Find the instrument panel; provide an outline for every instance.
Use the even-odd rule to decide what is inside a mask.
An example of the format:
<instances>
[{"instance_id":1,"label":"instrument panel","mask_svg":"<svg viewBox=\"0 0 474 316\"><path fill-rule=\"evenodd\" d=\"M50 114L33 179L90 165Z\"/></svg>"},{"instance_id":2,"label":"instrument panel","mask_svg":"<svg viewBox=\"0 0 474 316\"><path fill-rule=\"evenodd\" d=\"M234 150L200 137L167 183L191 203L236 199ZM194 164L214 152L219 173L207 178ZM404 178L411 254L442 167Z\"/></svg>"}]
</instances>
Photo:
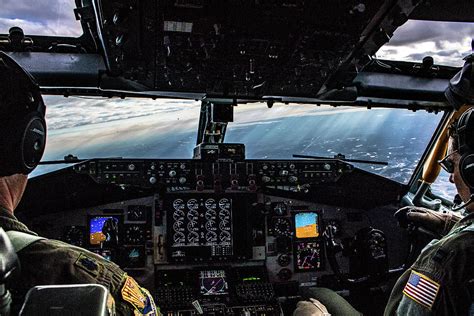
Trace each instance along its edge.
<instances>
[{"instance_id":1,"label":"instrument panel","mask_svg":"<svg viewBox=\"0 0 474 316\"><path fill-rule=\"evenodd\" d=\"M372 226L378 221L378 227L390 226L384 216L392 219L393 207L384 212L372 210L381 199L388 206L392 197L401 188L388 180L373 176L336 159L312 161L266 161L252 160L236 161L95 159L80 163L65 172L73 195L64 199L73 205L73 198L85 206L68 208L49 206L47 212L38 207L35 216L22 219L29 227L41 235L85 248L117 264L152 292L164 315L282 315L281 298L298 297L298 287L325 286L326 279L334 278L334 273L328 261L325 234L328 225L337 230L337 237L342 240L353 237L361 230ZM341 269L356 274L368 262L374 266L381 266L375 261L348 260L342 262ZM359 192L374 183L380 184L372 188L388 193L376 194L370 205ZM47 200L47 193L36 187L35 191ZM51 186L45 186L45 191L51 191ZM351 269L351 264L360 268Z\"/></svg>"}]
</instances>

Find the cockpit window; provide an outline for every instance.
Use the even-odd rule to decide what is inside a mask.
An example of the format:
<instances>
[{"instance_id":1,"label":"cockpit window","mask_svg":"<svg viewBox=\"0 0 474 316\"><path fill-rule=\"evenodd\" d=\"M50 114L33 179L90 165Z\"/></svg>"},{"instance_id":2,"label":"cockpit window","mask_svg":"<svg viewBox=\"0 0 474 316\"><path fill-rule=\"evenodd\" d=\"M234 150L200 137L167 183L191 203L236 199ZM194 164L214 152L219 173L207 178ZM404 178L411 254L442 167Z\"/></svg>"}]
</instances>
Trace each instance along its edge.
<instances>
[{"instance_id":1,"label":"cockpit window","mask_svg":"<svg viewBox=\"0 0 474 316\"><path fill-rule=\"evenodd\" d=\"M263 103L234 106L234 122L229 123L225 139L227 143L245 143L247 159L292 159L294 154L332 157L340 153L351 159L388 162L388 166L369 164L355 164L360 168L406 184L427 146L442 116L422 111L413 112L399 109L376 109L368 110L364 108L320 106L305 104L276 104L270 109ZM116 99L46 96L48 131L47 147L43 160L58 160L69 154L82 158L102 158L113 157L136 158L191 158L196 142L201 102L181 100ZM34 171L33 176L57 169L62 165L40 166Z\"/></svg>"},{"instance_id":2,"label":"cockpit window","mask_svg":"<svg viewBox=\"0 0 474 316\"><path fill-rule=\"evenodd\" d=\"M54 36L77 37L81 36L83 32L80 22L76 20L74 13L75 3L71 0L52 0L44 1L24 0L20 1L12 0L2 0L0 6L0 34L8 34L9 29L14 26L21 27L26 35L39 35Z\"/></svg>"},{"instance_id":3,"label":"cockpit window","mask_svg":"<svg viewBox=\"0 0 474 316\"><path fill-rule=\"evenodd\" d=\"M393 36L389 42L379 49L376 55L378 59L399 60L417 62L421 62L425 56L433 56L435 64L458 67L463 65L463 57L471 53L471 41L474 36L474 23L464 22L451 22L429 21L409 20L395 31Z\"/></svg>"}]
</instances>

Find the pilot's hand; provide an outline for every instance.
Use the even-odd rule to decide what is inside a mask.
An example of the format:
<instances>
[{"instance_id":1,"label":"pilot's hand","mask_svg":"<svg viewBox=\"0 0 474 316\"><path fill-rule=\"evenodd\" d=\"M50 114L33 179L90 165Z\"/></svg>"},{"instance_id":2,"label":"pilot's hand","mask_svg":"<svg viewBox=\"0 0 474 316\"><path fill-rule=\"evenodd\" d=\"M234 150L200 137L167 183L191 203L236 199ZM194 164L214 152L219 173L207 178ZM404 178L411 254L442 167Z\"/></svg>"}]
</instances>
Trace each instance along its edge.
<instances>
[{"instance_id":1,"label":"pilot's hand","mask_svg":"<svg viewBox=\"0 0 474 316\"><path fill-rule=\"evenodd\" d=\"M399 209L394 215L400 223L400 226L406 228L409 222L433 232L437 233L441 235L446 235L451 229L461 218L460 216L453 212L449 211L445 212L435 211L426 208L413 206L409 206Z\"/></svg>"},{"instance_id":2,"label":"pilot's hand","mask_svg":"<svg viewBox=\"0 0 474 316\"><path fill-rule=\"evenodd\" d=\"M323 304L317 300L313 298L310 298L309 301L300 301L297 303L297 307L293 314L293 316L329 316L331 315Z\"/></svg>"}]
</instances>

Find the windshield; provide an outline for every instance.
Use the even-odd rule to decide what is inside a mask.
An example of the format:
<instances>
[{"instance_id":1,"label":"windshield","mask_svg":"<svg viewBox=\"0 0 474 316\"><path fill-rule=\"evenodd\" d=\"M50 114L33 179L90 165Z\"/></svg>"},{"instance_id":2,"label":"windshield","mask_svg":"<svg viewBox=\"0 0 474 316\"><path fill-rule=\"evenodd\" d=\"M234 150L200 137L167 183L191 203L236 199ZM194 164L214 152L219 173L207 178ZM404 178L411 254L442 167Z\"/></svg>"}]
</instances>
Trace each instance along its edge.
<instances>
[{"instance_id":1,"label":"windshield","mask_svg":"<svg viewBox=\"0 0 474 316\"><path fill-rule=\"evenodd\" d=\"M231 143L244 143L246 147L246 158L251 159L291 159L293 154L313 155L323 157L332 157L337 154L344 154L346 158L388 162L388 166L368 164L356 164L360 168L406 184L443 116L421 111L415 112L397 109L368 109L349 107L318 106L306 104L276 104L270 109L263 103L234 106L234 122L229 123L225 141ZM122 157L127 158L191 158L196 142L201 102L181 100L116 99L45 96L47 106L48 138L46 151L43 160L58 160L69 154L82 158ZM39 166L32 176L60 168L64 165Z\"/></svg>"}]
</instances>

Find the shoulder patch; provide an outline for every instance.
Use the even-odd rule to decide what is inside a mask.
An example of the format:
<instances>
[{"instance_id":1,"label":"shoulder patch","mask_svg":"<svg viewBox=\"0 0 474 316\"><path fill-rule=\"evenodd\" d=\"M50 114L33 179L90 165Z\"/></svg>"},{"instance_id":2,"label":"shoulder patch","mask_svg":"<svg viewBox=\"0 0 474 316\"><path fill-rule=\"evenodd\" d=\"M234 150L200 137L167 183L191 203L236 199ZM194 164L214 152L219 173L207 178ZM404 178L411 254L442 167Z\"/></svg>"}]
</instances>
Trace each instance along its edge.
<instances>
[{"instance_id":1,"label":"shoulder patch","mask_svg":"<svg viewBox=\"0 0 474 316\"><path fill-rule=\"evenodd\" d=\"M434 281L421 273L412 270L408 281L405 286L403 291L404 295L418 303L423 306L431 310L432 307L435 301L440 288L440 284Z\"/></svg>"},{"instance_id":2,"label":"shoulder patch","mask_svg":"<svg viewBox=\"0 0 474 316\"><path fill-rule=\"evenodd\" d=\"M96 259L90 257L83 253L81 253L75 263L75 265L87 271L96 277L99 273L99 267L100 263L95 260Z\"/></svg>"},{"instance_id":3,"label":"shoulder patch","mask_svg":"<svg viewBox=\"0 0 474 316\"><path fill-rule=\"evenodd\" d=\"M121 291L122 298L129 303L135 308L134 315L139 315L156 316L161 315L158 310L150 293L145 289L139 286L137 282L131 277L127 276L126 280L123 287Z\"/></svg>"}]
</instances>

